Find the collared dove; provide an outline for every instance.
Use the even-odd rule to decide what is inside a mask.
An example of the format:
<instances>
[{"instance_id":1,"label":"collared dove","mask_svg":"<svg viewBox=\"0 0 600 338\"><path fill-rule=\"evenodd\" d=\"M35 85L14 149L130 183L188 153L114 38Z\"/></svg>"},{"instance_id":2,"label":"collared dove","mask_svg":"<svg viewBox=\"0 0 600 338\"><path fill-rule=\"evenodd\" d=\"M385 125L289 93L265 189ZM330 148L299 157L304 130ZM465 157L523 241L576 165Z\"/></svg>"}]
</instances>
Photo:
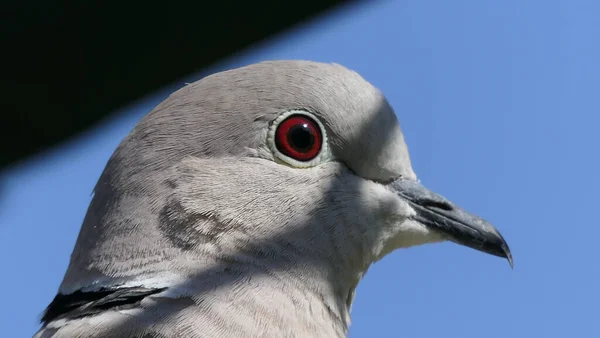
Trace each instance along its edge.
<instances>
[{"instance_id":1,"label":"collared dove","mask_svg":"<svg viewBox=\"0 0 600 338\"><path fill-rule=\"evenodd\" d=\"M398 120L383 94L356 73L340 65L301 61L268 61L214 74L176 91L144 117L124 139L109 160L97 184L59 292L46 309L36 338L83 337L345 337L350 322L349 313L357 284L370 265L395 249L448 240L513 261L507 244L498 231L481 218L468 213L421 185L415 177Z\"/></svg>"}]
</instances>

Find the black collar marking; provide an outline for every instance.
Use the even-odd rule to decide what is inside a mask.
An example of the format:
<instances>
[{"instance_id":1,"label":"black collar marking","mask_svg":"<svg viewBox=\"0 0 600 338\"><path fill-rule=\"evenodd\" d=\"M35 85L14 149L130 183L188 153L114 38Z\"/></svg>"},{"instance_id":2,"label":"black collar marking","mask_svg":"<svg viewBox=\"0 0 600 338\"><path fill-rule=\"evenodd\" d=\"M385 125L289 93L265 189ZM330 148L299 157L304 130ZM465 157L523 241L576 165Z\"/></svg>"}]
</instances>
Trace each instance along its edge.
<instances>
[{"instance_id":1,"label":"black collar marking","mask_svg":"<svg viewBox=\"0 0 600 338\"><path fill-rule=\"evenodd\" d=\"M75 318L93 315L109 309L123 309L132 308L139 304L144 297L164 291L166 288L153 289L141 287L125 287L121 288L102 288L98 290L89 292L84 292L79 290L69 294L62 294L58 293L46 309L41 319L42 324L45 325L54 320L62 318Z\"/></svg>"}]
</instances>

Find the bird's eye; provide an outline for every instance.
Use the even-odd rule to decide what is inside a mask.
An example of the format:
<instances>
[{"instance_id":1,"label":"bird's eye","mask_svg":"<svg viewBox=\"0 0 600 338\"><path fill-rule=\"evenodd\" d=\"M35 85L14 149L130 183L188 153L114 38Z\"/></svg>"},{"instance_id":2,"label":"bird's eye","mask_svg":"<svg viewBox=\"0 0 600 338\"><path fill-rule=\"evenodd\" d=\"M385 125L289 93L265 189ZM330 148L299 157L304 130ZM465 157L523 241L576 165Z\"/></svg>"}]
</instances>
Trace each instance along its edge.
<instances>
[{"instance_id":1,"label":"bird's eye","mask_svg":"<svg viewBox=\"0 0 600 338\"><path fill-rule=\"evenodd\" d=\"M321 150L322 142L322 138L319 126L311 119L306 116L300 115L292 115L279 124L276 131L275 138L275 142L278 150L287 156L299 161L309 161L317 156Z\"/></svg>"},{"instance_id":2,"label":"bird's eye","mask_svg":"<svg viewBox=\"0 0 600 338\"><path fill-rule=\"evenodd\" d=\"M319 163L322 154L327 152L326 138L324 128L313 115L303 111L290 111L280 116L272 125L269 135L269 140L273 153L280 159L296 167L308 167L313 166Z\"/></svg>"}]
</instances>

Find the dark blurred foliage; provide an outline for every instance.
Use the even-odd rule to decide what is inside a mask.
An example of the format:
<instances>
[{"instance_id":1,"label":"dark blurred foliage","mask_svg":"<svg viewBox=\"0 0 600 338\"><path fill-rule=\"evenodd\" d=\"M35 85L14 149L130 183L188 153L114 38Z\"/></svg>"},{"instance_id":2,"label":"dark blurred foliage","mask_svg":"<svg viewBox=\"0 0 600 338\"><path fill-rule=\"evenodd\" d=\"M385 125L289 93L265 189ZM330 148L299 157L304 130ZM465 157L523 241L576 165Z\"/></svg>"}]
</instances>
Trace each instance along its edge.
<instances>
[{"instance_id":1,"label":"dark blurred foliage","mask_svg":"<svg viewBox=\"0 0 600 338\"><path fill-rule=\"evenodd\" d=\"M178 79L206 68L223 58L234 55L242 49L313 17L350 4L355 1L228 1L160 1L35 1L13 2L2 5L1 40L3 95L2 103L0 171L8 166L46 149L93 126L120 107Z\"/></svg>"}]
</instances>

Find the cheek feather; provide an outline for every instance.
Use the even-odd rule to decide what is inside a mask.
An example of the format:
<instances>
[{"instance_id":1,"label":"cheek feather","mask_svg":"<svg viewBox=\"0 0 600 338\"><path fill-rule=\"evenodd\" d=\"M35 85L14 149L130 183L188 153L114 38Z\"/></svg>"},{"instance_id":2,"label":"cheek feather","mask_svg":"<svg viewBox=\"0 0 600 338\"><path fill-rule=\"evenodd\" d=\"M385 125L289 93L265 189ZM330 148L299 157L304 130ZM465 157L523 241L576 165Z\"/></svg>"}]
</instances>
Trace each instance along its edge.
<instances>
[{"instance_id":1,"label":"cheek feather","mask_svg":"<svg viewBox=\"0 0 600 338\"><path fill-rule=\"evenodd\" d=\"M407 202L381 184L371 181L364 180L363 183L364 198L365 202L371 205L373 212L377 213L380 218L385 221L395 221L400 219L404 219L416 215L415 211L410 206Z\"/></svg>"},{"instance_id":2,"label":"cheek feather","mask_svg":"<svg viewBox=\"0 0 600 338\"><path fill-rule=\"evenodd\" d=\"M405 248L417 245L436 242L443 240L442 236L432 231L420 223L411 219L411 217L416 215L415 210L402 198L382 185L371 181L365 181L363 188L362 200L365 205L369 205L376 216L377 224L371 224L368 231L373 237L372 255L375 262L398 248Z\"/></svg>"}]
</instances>

